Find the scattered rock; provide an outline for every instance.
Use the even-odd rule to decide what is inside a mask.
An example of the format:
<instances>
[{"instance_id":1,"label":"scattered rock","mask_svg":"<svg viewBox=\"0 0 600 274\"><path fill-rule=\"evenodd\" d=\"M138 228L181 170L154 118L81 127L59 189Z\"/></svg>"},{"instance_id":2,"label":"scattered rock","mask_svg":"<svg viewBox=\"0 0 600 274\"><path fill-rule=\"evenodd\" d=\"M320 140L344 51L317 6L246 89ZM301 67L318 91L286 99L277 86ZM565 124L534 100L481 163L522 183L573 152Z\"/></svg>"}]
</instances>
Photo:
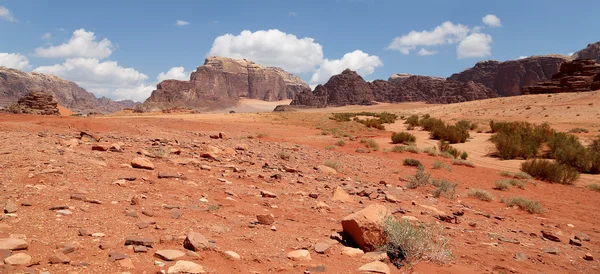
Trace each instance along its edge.
<instances>
[{"instance_id":1,"label":"scattered rock","mask_svg":"<svg viewBox=\"0 0 600 274\"><path fill-rule=\"evenodd\" d=\"M136 158L131 161L131 165L134 169L135 168L150 170L154 170L155 168L152 162L149 160L145 158Z\"/></svg>"},{"instance_id":2,"label":"scattered rock","mask_svg":"<svg viewBox=\"0 0 600 274\"><path fill-rule=\"evenodd\" d=\"M8 200L5 205L4 208L4 212L7 213L13 213L17 212L18 208L18 207L12 200Z\"/></svg>"},{"instance_id":3,"label":"scattered rock","mask_svg":"<svg viewBox=\"0 0 600 274\"><path fill-rule=\"evenodd\" d=\"M71 262L71 260L68 256L61 252L58 252L49 257L49 263L52 264L67 264Z\"/></svg>"},{"instance_id":4,"label":"scattered rock","mask_svg":"<svg viewBox=\"0 0 600 274\"><path fill-rule=\"evenodd\" d=\"M332 200L334 201L347 202L353 202L353 200L347 192L342 188L338 186L334 191Z\"/></svg>"},{"instance_id":5,"label":"scattered rock","mask_svg":"<svg viewBox=\"0 0 600 274\"><path fill-rule=\"evenodd\" d=\"M28 265L31 263L32 259L33 258L29 255L24 253L16 253L18 254L14 254L4 259L4 263L11 265Z\"/></svg>"},{"instance_id":6,"label":"scattered rock","mask_svg":"<svg viewBox=\"0 0 600 274\"><path fill-rule=\"evenodd\" d=\"M169 261L173 261L185 256L185 253L181 251L177 250L157 250L154 255L154 256L159 258L163 260Z\"/></svg>"},{"instance_id":7,"label":"scattered rock","mask_svg":"<svg viewBox=\"0 0 600 274\"><path fill-rule=\"evenodd\" d=\"M552 247L548 247L550 248L546 248L542 249L543 252L554 255L558 255L559 251L558 248Z\"/></svg>"},{"instance_id":8,"label":"scattered rock","mask_svg":"<svg viewBox=\"0 0 600 274\"><path fill-rule=\"evenodd\" d=\"M557 242L561 242L560 238L554 233L547 231L542 230L541 233L543 238L544 238L551 241Z\"/></svg>"},{"instance_id":9,"label":"scattered rock","mask_svg":"<svg viewBox=\"0 0 600 274\"><path fill-rule=\"evenodd\" d=\"M390 274L390 270L388 266L384 263L379 261L375 261L364 265L359 268L359 271L363 271L375 273Z\"/></svg>"},{"instance_id":10,"label":"scattered rock","mask_svg":"<svg viewBox=\"0 0 600 274\"><path fill-rule=\"evenodd\" d=\"M154 244L154 240L147 238L129 237L127 239L126 237L125 245L140 245L150 247Z\"/></svg>"},{"instance_id":11,"label":"scattered rock","mask_svg":"<svg viewBox=\"0 0 600 274\"><path fill-rule=\"evenodd\" d=\"M110 252L109 255L109 261L112 262L121 260L129 258L129 256L128 255L116 252Z\"/></svg>"},{"instance_id":12,"label":"scattered rock","mask_svg":"<svg viewBox=\"0 0 600 274\"><path fill-rule=\"evenodd\" d=\"M343 231L347 233L356 244L364 251L374 251L376 248L385 244L386 237L383 225L384 218L390 214L385 206L373 204L357 212L344 217L341 223L343 228Z\"/></svg>"},{"instance_id":13,"label":"scattered rock","mask_svg":"<svg viewBox=\"0 0 600 274\"><path fill-rule=\"evenodd\" d=\"M526 261L528 258L528 256L523 253L519 252L514 255L514 259L517 261Z\"/></svg>"},{"instance_id":14,"label":"scattered rock","mask_svg":"<svg viewBox=\"0 0 600 274\"><path fill-rule=\"evenodd\" d=\"M173 266L169 267L167 273L170 274L177 274L181 273L190 274L205 273L204 267L203 266L190 261L179 260Z\"/></svg>"},{"instance_id":15,"label":"scattered rock","mask_svg":"<svg viewBox=\"0 0 600 274\"><path fill-rule=\"evenodd\" d=\"M322 173L335 175L337 172L336 170L330 167L322 165L318 166L318 171L319 169Z\"/></svg>"},{"instance_id":16,"label":"scattered rock","mask_svg":"<svg viewBox=\"0 0 600 274\"><path fill-rule=\"evenodd\" d=\"M204 250L213 248L214 244L210 243L203 235L197 232L189 232L183 244L185 249L196 251Z\"/></svg>"},{"instance_id":17,"label":"scattered rock","mask_svg":"<svg viewBox=\"0 0 600 274\"><path fill-rule=\"evenodd\" d=\"M589 242L591 239L591 238L588 234L579 232L575 234L574 238L578 240L583 241Z\"/></svg>"},{"instance_id":18,"label":"scattered rock","mask_svg":"<svg viewBox=\"0 0 600 274\"><path fill-rule=\"evenodd\" d=\"M342 255L351 256L351 257L356 256L361 256L365 254L364 251L358 248L347 247L343 247L341 253Z\"/></svg>"},{"instance_id":19,"label":"scattered rock","mask_svg":"<svg viewBox=\"0 0 600 274\"><path fill-rule=\"evenodd\" d=\"M569 240L569 244L571 245L578 246L582 246L582 245L581 241L580 241L576 239L573 238Z\"/></svg>"},{"instance_id":20,"label":"scattered rock","mask_svg":"<svg viewBox=\"0 0 600 274\"><path fill-rule=\"evenodd\" d=\"M594 259L593 255L589 253L586 253L583 258L584 260L589 261L593 261Z\"/></svg>"},{"instance_id":21,"label":"scattered rock","mask_svg":"<svg viewBox=\"0 0 600 274\"><path fill-rule=\"evenodd\" d=\"M311 260L310 252L307 250L294 250L296 251L292 251L287 254L287 258L292 260L295 261L307 261Z\"/></svg>"},{"instance_id":22,"label":"scattered rock","mask_svg":"<svg viewBox=\"0 0 600 274\"><path fill-rule=\"evenodd\" d=\"M314 245L314 251L317 253L322 254L326 253L326 252L330 247L330 245L326 243L320 242Z\"/></svg>"},{"instance_id":23,"label":"scattered rock","mask_svg":"<svg viewBox=\"0 0 600 274\"><path fill-rule=\"evenodd\" d=\"M0 250L20 250L27 249L29 245L26 241L22 239L12 238L0 238Z\"/></svg>"},{"instance_id":24,"label":"scattered rock","mask_svg":"<svg viewBox=\"0 0 600 274\"><path fill-rule=\"evenodd\" d=\"M260 192L262 197L269 198L275 198L278 196L275 193L267 191L261 190L261 192Z\"/></svg>"},{"instance_id":25,"label":"scattered rock","mask_svg":"<svg viewBox=\"0 0 600 274\"><path fill-rule=\"evenodd\" d=\"M122 260L120 260L118 261L118 265L123 268L129 269L133 269L136 267L133 264L132 260L130 258L126 258Z\"/></svg>"},{"instance_id":26,"label":"scattered rock","mask_svg":"<svg viewBox=\"0 0 600 274\"><path fill-rule=\"evenodd\" d=\"M233 260L241 260L241 259L240 255L233 251L226 251L223 253L226 258Z\"/></svg>"},{"instance_id":27,"label":"scattered rock","mask_svg":"<svg viewBox=\"0 0 600 274\"><path fill-rule=\"evenodd\" d=\"M369 153L371 152L370 149L363 147L358 147L355 151L355 152L360 153Z\"/></svg>"},{"instance_id":28,"label":"scattered rock","mask_svg":"<svg viewBox=\"0 0 600 274\"><path fill-rule=\"evenodd\" d=\"M263 225L272 225L274 222L274 215L272 214L258 214L257 217L258 224L259 223Z\"/></svg>"}]
</instances>

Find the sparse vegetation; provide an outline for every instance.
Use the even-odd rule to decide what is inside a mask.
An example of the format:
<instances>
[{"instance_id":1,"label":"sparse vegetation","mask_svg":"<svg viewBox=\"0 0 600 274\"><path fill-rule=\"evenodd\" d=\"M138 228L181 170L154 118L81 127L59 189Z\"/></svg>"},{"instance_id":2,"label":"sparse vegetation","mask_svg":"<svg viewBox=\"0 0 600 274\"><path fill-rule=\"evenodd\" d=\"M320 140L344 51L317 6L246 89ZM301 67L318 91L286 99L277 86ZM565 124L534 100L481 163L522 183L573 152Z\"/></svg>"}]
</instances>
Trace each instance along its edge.
<instances>
[{"instance_id":1,"label":"sparse vegetation","mask_svg":"<svg viewBox=\"0 0 600 274\"><path fill-rule=\"evenodd\" d=\"M547 160L541 160L535 159L522 163L521 170L529 174L534 178L553 183L557 183L570 185L574 183L579 177L579 172L575 169L569 166Z\"/></svg>"},{"instance_id":2,"label":"sparse vegetation","mask_svg":"<svg viewBox=\"0 0 600 274\"><path fill-rule=\"evenodd\" d=\"M466 160L468 157L468 153L466 152L462 152L460 156L461 160Z\"/></svg>"},{"instance_id":3,"label":"sparse vegetation","mask_svg":"<svg viewBox=\"0 0 600 274\"><path fill-rule=\"evenodd\" d=\"M412 115L406 119L405 124L406 124L414 128L414 127L419 126L419 116L417 115Z\"/></svg>"},{"instance_id":4,"label":"sparse vegetation","mask_svg":"<svg viewBox=\"0 0 600 274\"><path fill-rule=\"evenodd\" d=\"M430 135L432 139L439 140L443 140L447 141L451 144L460 143L464 143L470 136L467 129L458 127L458 126L444 124L443 126L437 126L430 131Z\"/></svg>"},{"instance_id":5,"label":"sparse vegetation","mask_svg":"<svg viewBox=\"0 0 600 274\"><path fill-rule=\"evenodd\" d=\"M453 159L452 163L453 165L464 166L475 168L475 164L470 161L458 159Z\"/></svg>"},{"instance_id":6,"label":"sparse vegetation","mask_svg":"<svg viewBox=\"0 0 600 274\"><path fill-rule=\"evenodd\" d=\"M593 184L588 185L588 188L591 190L596 192L600 192L600 185L595 183L591 183Z\"/></svg>"},{"instance_id":7,"label":"sparse vegetation","mask_svg":"<svg viewBox=\"0 0 600 274\"><path fill-rule=\"evenodd\" d=\"M362 143L366 145L369 148L373 149L374 151L378 151L380 148L378 143L374 140L373 139L361 138L360 143Z\"/></svg>"},{"instance_id":8,"label":"sparse vegetation","mask_svg":"<svg viewBox=\"0 0 600 274\"><path fill-rule=\"evenodd\" d=\"M483 201L492 201L495 199L493 195L487 191L480 189L470 189L468 192L468 196L471 197L476 198Z\"/></svg>"},{"instance_id":9,"label":"sparse vegetation","mask_svg":"<svg viewBox=\"0 0 600 274\"><path fill-rule=\"evenodd\" d=\"M500 174L502 176L517 179L524 179L529 180L533 178L532 176L524 172L518 172L514 173L507 171L501 171Z\"/></svg>"},{"instance_id":10,"label":"sparse vegetation","mask_svg":"<svg viewBox=\"0 0 600 274\"><path fill-rule=\"evenodd\" d=\"M505 190L509 189L511 185L508 181L509 180L499 180L495 182L495 186L494 188L498 190Z\"/></svg>"},{"instance_id":11,"label":"sparse vegetation","mask_svg":"<svg viewBox=\"0 0 600 274\"><path fill-rule=\"evenodd\" d=\"M437 198L443 195L444 196L450 199L454 199L455 197L456 187L459 183L452 183L444 179L440 180L439 181L434 179L433 181L432 179L432 184L437 187L432 194L433 196Z\"/></svg>"},{"instance_id":12,"label":"sparse vegetation","mask_svg":"<svg viewBox=\"0 0 600 274\"><path fill-rule=\"evenodd\" d=\"M576 168L579 172L588 172L590 168L590 162L587 156L587 150L580 142L576 136L560 132L558 132L553 134L547 144L549 149L549 157L556 160L556 162Z\"/></svg>"},{"instance_id":13,"label":"sparse vegetation","mask_svg":"<svg viewBox=\"0 0 600 274\"><path fill-rule=\"evenodd\" d=\"M335 144L335 145L340 146L345 146L346 144L347 143L343 140L338 140Z\"/></svg>"},{"instance_id":14,"label":"sparse vegetation","mask_svg":"<svg viewBox=\"0 0 600 274\"><path fill-rule=\"evenodd\" d=\"M520 158L524 159L528 159L536 157L542 144L543 143L548 141L554 132L547 123L539 125L535 125L525 122L498 122L490 121L491 132L495 134L491 137L491 141L495 144L497 151L499 157L504 160Z\"/></svg>"},{"instance_id":15,"label":"sparse vegetation","mask_svg":"<svg viewBox=\"0 0 600 274\"><path fill-rule=\"evenodd\" d=\"M541 204L537 201L527 199L523 197L517 196L512 196L514 197L503 198L502 201L504 203L509 207L517 206L520 209L526 211L530 213L541 213L545 212Z\"/></svg>"},{"instance_id":16,"label":"sparse vegetation","mask_svg":"<svg viewBox=\"0 0 600 274\"><path fill-rule=\"evenodd\" d=\"M411 176L407 177L407 179L408 183L406 187L410 189L414 189L419 187L429 185L431 182L431 175L428 173L424 171L424 167L422 165L417 167L417 170L414 176Z\"/></svg>"},{"instance_id":17,"label":"sparse vegetation","mask_svg":"<svg viewBox=\"0 0 600 274\"><path fill-rule=\"evenodd\" d=\"M340 162L332 160L328 160L324 162L324 166L326 166L334 169L339 172L343 171L342 170L342 166Z\"/></svg>"},{"instance_id":18,"label":"sparse vegetation","mask_svg":"<svg viewBox=\"0 0 600 274\"><path fill-rule=\"evenodd\" d=\"M378 113L370 112L360 112L358 113L333 113L331 119L337 122L348 122L353 120L364 125L369 128L375 128L381 130L385 130L384 124L394 123L397 119L399 117L395 114L387 112ZM374 118L368 118L363 120L358 118L357 116L365 116L376 117Z\"/></svg>"},{"instance_id":19,"label":"sparse vegetation","mask_svg":"<svg viewBox=\"0 0 600 274\"><path fill-rule=\"evenodd\" d=\"M413 143L416 141L416 137L414 135L407 132L396 132L392 134L391 139L393 144L408 144Z\"/></svg>"},{"instance_id":20,"label":"sparse vegetation","mask_svg":"<svg viewBox=\"0 0 600 274\"><path fill-rule=\"evenodd\" d=\"M289 153L285 151L282 151L278 153L278 157L283 160L289 160L291 156L290 153Z\"/></svg>"},{"instance_id":21,"label":"sparse vegetation","mask_svg":"<svg viewBox=\"0 0 600 274\"><path fill-rule=\"evenodd\" d=\"M439 154L436 148L434 147L427 147L423 149L423 152L426 153L431 156L438 156Z\"/></svg>"},{"instance_id":22,"label":"sparse vegetation","mask_svg":"<svg viewBox=\"0 0 600 274\"><path fill-rule=\"evenodd\" d=\"M495 188L499 190L505 190L509 188L511 186L515 186L525 190L526 182L520 180L514 179L502 179L504 180L499 180L495 182Z\"/></svg>"},{"instance_id":23,"label":"sparse vegetation","mask_svg":"<svg viewBox=\"0 0 600 274\"><path fill-rule=\"evenodd\" d=\"M453 170L451 166L443 162L439 161L435 161L432 168L435 169L445 169L449 171L451 171Z\"/></svg>"},{"instance_id":24,"label":"sparse vegetation","mask_svg":"<svg viewBox=\"0 0 600 274\"><path fill-rule=\"evenodd\" d=\"M405 146L395 145L397 146L393 146L390 150L392 152L401 153L406 151L406 150Z\"/></svg>"},{"instance_id":25,"label":"sparse vegetation","mask_svg":"<svg viewBox=\"0 0 600 274\"><path fill-rule=\"evenodd\" d=\"M258 139L266 137L269 135L266 133L257 133L256 136L256 138L260 138Z\"/></svg>"},{"instance_id":26,"label":"sparse vegetation","mask_svg":"<svg viewBox=\"0 0 600 274\"><path fill-rule=\"evenodd\" d=\"M578 128L574 128L569 131L571 133L576 133L574 134L583 133L589 133L589 130L584 128L582 128L576 127Z\"/></svg>"},{"instance_id":27,"label":"sparse vegetation","mask_svg":"<svg viewBox=\"0 0 600 274\"><path fill-rule=\"evenodd\" d=\"M405 151L416 154L420 153L420 149L416 146L414 145L410 145L405 147Z\"/></svg>"},{"instance_id":28,"label":"sparse vegetation","mask_svg":"<svg viewBox=\"0 0 600 274\"><path fill-rule=\"evenodd\" d=\"M384 220L384 226L385 232L388 237L388 242L383 248L387 253L390 260L396 267L401 268L406 264L409 268L415 265L422 260L427 260L436 263L443 263L452 259L452 253L449 246L450 239L444 236L444 227L438 224L434 223L427 225L422 223L414 224L407 220L399 220L392 216L387 216Z\"/></svg>"},{"instance_id":29,"label":"sparse vegetation","mask_svg":"<svg viewBox=\"0 0 600 274\"><path fill-rule=\"evenodd\" d=\"M411 158L406 158L405 160L404 158L403 165L406 166L412 166L417 167L422 166L422 164L419 160Z\"/></svg>"}]
</instances>

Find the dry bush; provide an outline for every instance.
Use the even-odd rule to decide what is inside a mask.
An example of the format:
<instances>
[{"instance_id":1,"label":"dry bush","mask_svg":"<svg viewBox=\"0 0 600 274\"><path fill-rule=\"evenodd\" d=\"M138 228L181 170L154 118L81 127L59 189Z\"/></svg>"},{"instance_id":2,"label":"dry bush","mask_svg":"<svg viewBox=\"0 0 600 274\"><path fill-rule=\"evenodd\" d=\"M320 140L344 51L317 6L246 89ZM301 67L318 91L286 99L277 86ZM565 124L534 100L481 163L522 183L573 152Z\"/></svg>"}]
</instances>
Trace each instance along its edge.
<instances>
[{"instance_id":1,"label":"dry bush","mask_svg":"<svg viewBox=\"0 0 600 274\"><path fill-rule=\"evenodd\" d=\"M404 158L403 165L406 166L412 166L417 167L422 166L422 164L419 160L411 158L406 158L405 160Z\"/></svg>"},{"instance_id":2,"label":"dry bush","mask_svg":"<svg viewBox=\"0 0 600 274\"><path fill-rule=\"evenodd\" d=\"M416 137L414 135L407 132L396 132L392 134L391 139L393 144L408 144L413 143L416 141Z\"/></svg>"},{"instance_id":3,"label":"dry bush","mask_svg":"<svg viewBox=\"0 0 600 274\"><path fill-rule=\"evenodd\" d=\"M476 198L483 201L492 201L495 199L493 195L487 191L480 189L470 189L468 193L468 196L471 197Z\"/></svg>"},{"instance_id":4,"label":"dry bush","mask_svg":"<svg viewBox=\"0 0 600 274\"><path fill-rule=\"evenodd\" d=\"M526 211L530 213L541 213L545 212L541 204L537 201L527 199L523 197L517 196L512 196L514 197L503 198L502 201L504 203L509 207L516 206L522 210Z\"/></svg>"},{"instance_id":5,"label":"dry bush","mask_svg":"<svg viewBox=\"0 0 600 274\"><path fill-rule=\"evenodd\" d=\"M407 177L407 179L408 183L406 187L410 189L414 189L419 187L429 185L431 182L431 175L428 173L424 171L424 167L422 165L417 167L417 170L414 176L411 176Z\"/></svg>"},{"instance_id":6,"label":"dry bush","mask_svg":"<svg viewBox=\"0 0 600 274\"><path fill-rule=\"evenodd\" d=\"M547 160L539 160L535 159L522 163L521 170L526 173L537 179L545 181L552 183L558 183L562 184L571 185L579 178L579 172L572 167L562 164L554 162Z\"/></svg>"}]
</instances>

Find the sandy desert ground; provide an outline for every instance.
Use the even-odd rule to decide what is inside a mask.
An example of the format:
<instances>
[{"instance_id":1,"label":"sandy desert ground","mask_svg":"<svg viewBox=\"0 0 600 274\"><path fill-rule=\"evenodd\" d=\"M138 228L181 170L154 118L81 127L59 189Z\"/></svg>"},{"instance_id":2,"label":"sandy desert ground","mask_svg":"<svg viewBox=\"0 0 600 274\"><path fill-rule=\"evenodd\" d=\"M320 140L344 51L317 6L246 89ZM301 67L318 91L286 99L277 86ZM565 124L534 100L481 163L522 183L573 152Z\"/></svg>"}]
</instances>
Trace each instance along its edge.
<instances>
[{"instance_id":1,"label":"sandy desert ground","mask_svg":"<svg viewBox=\"0 0 600 274\"><path fill-rule=\"evenodd\" d=\"M346 216L373 204L386 206L397 217L410 216L426 224L440 224L450 240L454 259L444 265L422 262L411 269L398 269L388 262L390 273L600 273L599 193L585 187L591 183L600 183L600 176L584 175L572 186L530 181L523 190L515 187L502 191L493 189L495 180L503 179L500 171L517 171L521 161L501 161L488 155L494 150L485 129L490 120L524 120L536 123L549 122L556 130L567 131L578 126L590 130L578 136L586 142L600 133L600 92L588 93L526 96L478 101L449 105L428 105L423 103L385 104L278 113L267 112L282 102L268 103L242 102L234 114L219 112L203 114L113 115L102 117L53 117L1 115L0 182L5 214L0 216L0 242L9 239L23 239L28 245L27 249L0 252L2 258L21 253L32 258L22 266L0 265L0 273L158 273L167 270L181 260L190 261L203 266L207 273L362 273L358 267L376 260L379 254L343 255L344 246L330 236L342 230L340 221ZM391 132L405 130L403 120L387 126L386 131L370 130L355 122L339 123L329 119L331 112L389 111L404 115L428 113L448 121L468 119L479 123L482 133L472 132L470 141L455 147L468 152L475 167L455 166L449 159L421 154L388 152ZM456 199L433 198L430 187L406 190L406 177L415 174L416 168L401 165L405 158L418 158L433 177L458 183ZM517 195L540 201L545 210L543 214L531 214L505 205L500 198ZM190 231L202 233L212 248L187 252L182 243ZM487 190L495 196L495 201L485 202L466 196L472 187ZM375 139L382 149L368 153L357 153L361 138ZM425 131L413 130L420 148L437 145ZM288 252L301 249L309 250L311 260L297 261L287 258ZM132 160L143 157L154 166L153 170L132 168ZM440 211L457 215L459 222L443 222L433 217ZM591 238L578 246L569 244L569 239L583 232ZM147 249L124 244L130 237L142 238ZM350 195L347 201L334 200L333 193L339 187ZM328 161L339 163L339 172L334 173L320 167ZM561 242L550 241L541 237L542 230L557 234ZM273 214L273 223L259 224L257 215ZM172 261L156 256L165 250L174 250ZM431 168L436 160L448 164L452 170ZM315 251L316 244L329 246L322 254ZM323 132L345 132L348 137L337 137ZM101 140L80 136L81 131L88 132ZM238 253L239 259L227 257L226 251ZM587 254L594 256L592 261L582 259ZM336 146L340 139L345 139L345 146ZM210 138L224 132L224 138Z\"/></svg>"}]
</instances>

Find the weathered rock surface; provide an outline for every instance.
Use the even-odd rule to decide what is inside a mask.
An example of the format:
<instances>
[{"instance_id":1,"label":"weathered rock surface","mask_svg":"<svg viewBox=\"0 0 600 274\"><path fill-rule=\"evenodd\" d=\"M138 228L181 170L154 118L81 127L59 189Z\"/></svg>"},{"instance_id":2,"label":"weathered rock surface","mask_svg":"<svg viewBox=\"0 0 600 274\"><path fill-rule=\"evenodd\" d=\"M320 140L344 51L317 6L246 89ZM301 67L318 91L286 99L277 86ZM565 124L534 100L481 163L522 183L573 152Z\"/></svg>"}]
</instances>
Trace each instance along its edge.
<instances>
[{"instance_id":1,"label":"weathered rock surface","mask_svg":"<svg viewBox=\"0 0 600 274\"><path fill-rule=\"evenodd\" d=\"M559 72L553 75L550 81L545 81L537 83L537 85L523 87L522 92L524 94L540 94L551 93L574 92L586 92L600 89L600 64L597 64L595 60L576 60L572 61L569 61L562 64Z\"/></svg>"},{"instance_id":2,"label":"weathered rock surface","mask_svg":"<svg viewBox=\"0 0 600 274\"><path fill-rule=\"evenodd\" d=\"M29 245L26 241L22 239L10 238L1 238L0 241L0 250L18 250L27 249Z\"/></svg>"},{"instance_id":3,"label":"weathered rock surface","mask_svg":"<svg viewBox=\"0 0 600 274\"><path fill-rule=\"evenodd\" d=\"M218 109L233 106L243 97L268 101L276 101L294 98L295 95L306 90L310 90L309 86L299 78L279 68L265 67L245 59L240 60L221 57L208 57L202 66L198 67L196 71L192 73L189 81L171 80L166 80L158 84L157 88L147 100L136 109L141 112L156 111L176 107L186 107L204 110Z\"/></svg>"},{"instance_id":4,"label":"weathered rock surface","mask_svg":"<svg viewBox=\"0 0 600 274\"><path fill-rule=\"evenodd\" d=\"M9 111L16 114L24 114L47 115L60 115L58 107L58 103L53 97L53 96L46 93L40 92L31 92L18 100L18 102L9 106Z\"/></svg>"},{"instance_id":5,"label":"weathered rock surface","mask_svg":"<svg viewBox=\"0 0 600 274\"><path fill-rule=\"evenodd\" d=\"M575 52L572 56L573 60L585 59L589 59L594 60L598 63L600 63L600 41L598 42L592 43L587 45L587 47L579 51Z\"/></svg>"},{"instance_id":6,"label":"weathered rock surface","mask_svg":"<svg viewBox=\"0 0 600 274\"><path fill-rule=\"evenodd\" d=\"M348 234L356 245L366 252L372 251L385 244L386 239L385 230L383 225L384 219L389 213L386 207L381 205L373 204L359 211L344 217L341 221L344 232Z\"/></svg>"},{"instance_id":7,"label":"weathered rock surface","mask_svg":"<svg viewBox=\"0 0 600 274\"><path fill-rule=\"evenodd\" d=\"M562 63L571 60L571 57L560 55L549 55L545 56L534 56L522 59L502 62L490 60L478 62L475 66L459 73L454 74L447 79L450 80L465 82L471 81L482 84L501 96L512 96L521 95L521 87L533 85L541 81L545 81L550 80L553 75L558 72Z\"/></svg>"},{"instance_id":8,"label":"weathered rock surface","mask_svg":"<svg viewBox=\"0 0 600 274\"><path fill-rule=\"evenodd\" d=\"M114 101L105 97L97 98L91 93L82 88L75 83L50 75L33 72L31 73L0 66L0 107L4 106L8 106L15 103L27 94L33 92L43 92L53 96L59 104L74 111L87 113L92 112L108 113L113 112L127 108L132 108L139 103L131 101Z\"/></svg>"},{"instance_id":9,"label":"weathered rock surface","mask_svg":"<svg viewBox=\"0 0 600 274\"><path fill-rule=\"evenodd\" d=\"M193 274L200 273L205 273L204 267L203 266L190 261L179 260L173 266L169 267L167 273L171 274L184 273L189 273Z\"/></svg>"}]
</instances>

